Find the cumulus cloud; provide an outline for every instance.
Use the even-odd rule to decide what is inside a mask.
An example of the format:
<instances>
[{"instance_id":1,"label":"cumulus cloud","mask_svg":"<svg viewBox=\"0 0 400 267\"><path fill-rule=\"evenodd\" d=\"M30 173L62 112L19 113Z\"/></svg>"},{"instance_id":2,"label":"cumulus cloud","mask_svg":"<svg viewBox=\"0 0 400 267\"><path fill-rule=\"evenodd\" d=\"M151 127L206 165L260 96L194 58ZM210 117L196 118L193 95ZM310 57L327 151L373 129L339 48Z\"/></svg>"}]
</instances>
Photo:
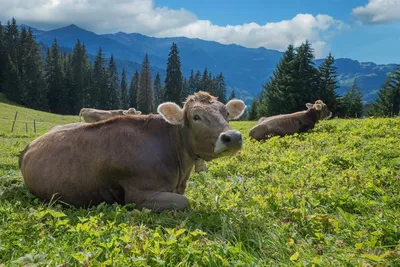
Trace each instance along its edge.
<instances>
[{"instance_id":1,"label":"cumulus cloud","mask_svg":"<svg viewBox=\"0 0 400 267\"><path fill-rule=\"evenodd\" d=\"M388 23L396 21L400 21L400 0L369 0L368 4L364 6L360 6L353 9L352 14L360 21L367 24L379 24Z\"/></svg>"},{"instance_id":2,"label":"cumulus cloud","mask_svg":"<svg viewBox=\"0 0 400 267\"><path fill-rule=\"evenodd\" d=\"M327 40L333 34L344 26L343 22L337 20L327 15L298 14L293 19L276 22L272 22L261 25L254 23L248 23L241 25L230 25L224 26L214 25L210 20L198 20L194 14L184 9L175 10L165 7L156 7L152 0L32 0L28 1L22 0L0 0L0 20L4 21L15 16L18 22L43 29L49 29L74 23L86 29L99 33L107 33L120 31L129 32L137 32L151 36L162 37L185 36L191 38L198 38L220 42L226 44L234 43L248 47L264 47L283 51L290 44L299 45L307 39L312 43L318 57L323 55Z\"/></svg>"}]
</instances>

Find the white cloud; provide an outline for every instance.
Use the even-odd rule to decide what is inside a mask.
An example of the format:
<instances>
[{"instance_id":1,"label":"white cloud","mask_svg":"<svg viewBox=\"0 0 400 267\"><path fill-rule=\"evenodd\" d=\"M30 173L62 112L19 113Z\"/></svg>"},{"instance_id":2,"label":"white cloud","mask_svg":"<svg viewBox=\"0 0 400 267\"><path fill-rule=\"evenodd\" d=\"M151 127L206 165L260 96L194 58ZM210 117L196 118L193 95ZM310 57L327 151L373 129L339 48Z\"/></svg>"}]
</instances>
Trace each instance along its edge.
<instances>
[{"instance_id":1,"label":"white cloud","mask_svg":"<svg viewBox=\"0 0 400 267\"><path fill-rule=\"evenodd\" d=\"M220 42L226 44L234 43L248 47L264 47L283 51L290 44L299 45L307 39L312 43L318 57L323 55L327 40L333 34L344 26L343 22L337 20L327 15L298 14L293 19L276 22L272 22L261 25L254 23L248 23L241 25L233 25L221 26L212 24L210 20L198 20L194 14L184 9L174 10L164 7L155 7L152 0L43 0L0 0L0 20L5 21L14 16L18 22L45 29L49 29L74 23L83 28L99 33L107 33L120 31L129 32L137 32L152 36L161 37L184 36L192 38L198 38Z\"/></svg>"},{"instance_id":2,"label":"white cloud","mask_svg":"<svg viewBox=\"0 0 400 267\"><path fill-rule=\"evenodd\" d=\"M369 0L368 4L365 6L356 7L351 13L360 21L364 23L371 24L379 24L388 23L396 21L400 21L400 0Z\"/></svg>"}]
</instances>

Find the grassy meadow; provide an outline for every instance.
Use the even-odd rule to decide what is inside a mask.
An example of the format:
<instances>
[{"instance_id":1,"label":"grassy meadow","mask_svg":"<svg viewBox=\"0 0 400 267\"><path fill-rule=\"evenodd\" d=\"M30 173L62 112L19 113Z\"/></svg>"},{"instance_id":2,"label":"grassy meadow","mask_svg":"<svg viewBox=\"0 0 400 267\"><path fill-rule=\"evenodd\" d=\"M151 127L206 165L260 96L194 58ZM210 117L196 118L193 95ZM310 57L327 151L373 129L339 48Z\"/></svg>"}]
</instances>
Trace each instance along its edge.
<instances>
[{"instance_id":1,"label":"grassy meadow","mask_svg":"<svg viewBox=\"0 0 400 267\"><path fill-rule=\"evenodd\" d=\"M18 166L18 155L27 143L56 125L79 121L78 116L62 116L31 110L8 103L0 96L0 176L0 266L11 266L400 266L400 119L329 120L320 122L314 130L309 133L281 138L274 138L266 142L258 143L250 140L246 135L255 122L231 122L232 126L245 135L245 148L233 158L222 158L208 163L209 173L192 174L186 194L191 202L191 208L183 212L167 212L159 214L135 210L132 206L102 205L88 209L64 208L55 203L44 204L31 194L24 185ZM16 110L18 114L14 132L10 132ZM33 133L33 120L37 121L37 133Z\"/></svg>"}]
</instances>

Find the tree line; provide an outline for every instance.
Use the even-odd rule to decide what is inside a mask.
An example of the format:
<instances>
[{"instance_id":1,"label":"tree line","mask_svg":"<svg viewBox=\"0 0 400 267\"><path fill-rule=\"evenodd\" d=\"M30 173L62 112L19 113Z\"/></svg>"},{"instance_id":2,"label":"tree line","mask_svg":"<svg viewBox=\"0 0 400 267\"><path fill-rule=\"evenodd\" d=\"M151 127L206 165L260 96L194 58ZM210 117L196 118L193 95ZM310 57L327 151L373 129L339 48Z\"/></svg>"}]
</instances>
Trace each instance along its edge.
<instances>
[{"instance_id":1,"label":"tree line","mask_svg":"<svg viewBox=\"0 0 400 267\"><path fill-rule=\"evenodd\" d=\"M226 102L226 87L223 74L214 76L205 69L203 73L192 71L188 80L182 74L178 46L173 42L168 58L164 86L159 73L152 80L151 67L148 55L144 56L140 72L136 71L132 74L129 82L129 75L123 68L121 78L118 74L117 65L113 56L107 60L100 47L92 64L84 44L78 40L73 49L70 53L62 52L56 38L51 47L47 48L44 58L41 52L41 48L35 40L32 30L24 27L19 31L15 18L4 27L0 25L0 89L10 100L28 107L60 114L78 114L81 107L89 107L101 109L126 109L132 106L146 114L156 112L157 106L164 101L170 101L181 104L188 95L199 90L206 90L219 97L222 102Z\"/></svg>"},{"instance_id":2,"label":"tree line","mask_svg":"<svg viewBox=\"0 0 400 267\"><path fill-rule=\"evenodd\" d=\"M318 68L313 62L314 56L314 52L309 42L307 41L297 48L292 45L289 45L282 58L275 70L270 80L264 85L260 95L253 100L248 112L248 120L257 120L259 117L290 113L306 109L304 104L321 99L325 103L335 116L342 117L360 117L364 115L381 116L394 116L399 114L400 92L400 68L388 76L387 80L379 92L376 101L368 109L364 110L364 106L362 100L363 95L355 80L349 90L342 97L335 91L339 88L337 78L337 69L334 65L334 57L330 53Z\"/></svg>"}]
</instances>

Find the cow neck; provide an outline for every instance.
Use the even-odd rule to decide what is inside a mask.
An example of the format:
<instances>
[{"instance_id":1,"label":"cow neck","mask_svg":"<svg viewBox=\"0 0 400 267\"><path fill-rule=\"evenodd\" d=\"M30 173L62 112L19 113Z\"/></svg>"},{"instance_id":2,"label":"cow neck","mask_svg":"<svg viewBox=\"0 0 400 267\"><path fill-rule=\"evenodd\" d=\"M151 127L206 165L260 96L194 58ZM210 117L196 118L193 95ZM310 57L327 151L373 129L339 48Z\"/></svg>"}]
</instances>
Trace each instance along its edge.
<instances>
[{"instance_id":1,"label":"cow neck","mask_svg":"<svg viewBox=\"0 0 400 267\"><path fill-rule=\"evenodd\" d=\"M314 108L310 108L312 109L307 110L306 115L311 119L313 123L316 123L318 120L318 116L316 110Z\"/></svg>"},{"instance_id":2,"label":"cow neck","mask_svg":"<svg viewBox=\"0 0 400 267\"><path fill-rule=\"evenodd\" d=\"M191 158L194 160L200 159L200 157L195 154L189 141L189 130L187 126L185 125L183 125L181 129L181 136L182 134L183 143L185 148L188 152Z\"/></svg>"}]
</instances>

